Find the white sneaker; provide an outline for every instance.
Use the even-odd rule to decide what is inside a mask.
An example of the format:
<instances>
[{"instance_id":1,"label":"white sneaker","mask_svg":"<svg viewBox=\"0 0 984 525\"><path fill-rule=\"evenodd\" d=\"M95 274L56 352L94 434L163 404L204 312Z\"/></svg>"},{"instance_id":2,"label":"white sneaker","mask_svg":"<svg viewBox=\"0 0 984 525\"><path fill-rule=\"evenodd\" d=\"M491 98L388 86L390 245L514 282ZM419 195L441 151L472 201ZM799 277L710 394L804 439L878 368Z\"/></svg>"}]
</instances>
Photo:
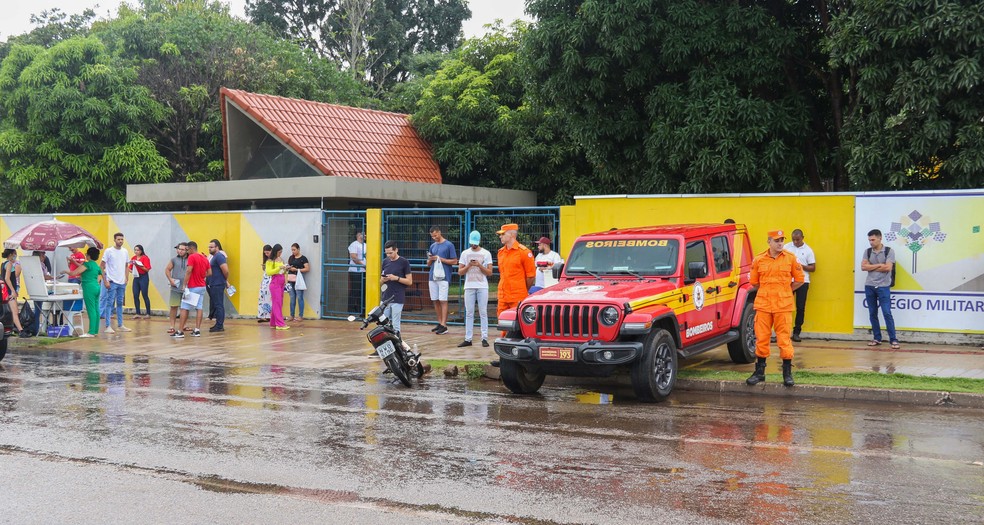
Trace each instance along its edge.
<instances>
[{"instance_id":1,"label":"white sneaker","mask_svg":"<svg viewBox=\"0 0 984 525\"><path fill-rule=\"evenodd\" d=\"M132 332L132 330L125 326L119 326L117 329L117 331L124 332Z\"/></svg>"},{"instance_id":2,"label":"white sneaker","mask_svg":"<svg viewBox=\"0 0 984 525\"><path fill-rule=\"evenodd\" d=\"M115 331L110 325L103 330L104 333L115 333Z\"/></svg>"},{"instance_id":3,"label":"white sneaker","mask_svg":"<svg viewBox=\"0 0 984 525\"><path fill-rule=\"evenodd\" d=\"M87 333L85 333L77 337L82 338L91 338L95 337L94 335Z\"/></svg>"}]
</instances>

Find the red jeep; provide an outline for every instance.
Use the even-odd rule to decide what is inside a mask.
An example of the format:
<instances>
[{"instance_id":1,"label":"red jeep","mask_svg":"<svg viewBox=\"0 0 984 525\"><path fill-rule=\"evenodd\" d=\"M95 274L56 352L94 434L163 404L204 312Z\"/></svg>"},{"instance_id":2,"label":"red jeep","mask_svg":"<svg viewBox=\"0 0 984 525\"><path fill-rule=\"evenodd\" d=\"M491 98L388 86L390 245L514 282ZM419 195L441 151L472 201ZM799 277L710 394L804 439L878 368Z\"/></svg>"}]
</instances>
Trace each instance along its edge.
<instances>
[{"instance_id":1,"label":"red jeep","mask_svg":"<svg viewBox=\"0 0 984 525\"><path fill-rule=\"evenodd\" d=\"M644 401L661 401L670 394L677 378L678 356L686 358L727 344L731 359L737 363L751 363L755 357L754 313L749 274L753 255L745 226L732 224L662 226L616 230L580 236L575 243L562 270L559 283L529 296L515 309L504 311L497 322L508 335L495 341L503 382L513 393L528 394L538 391L547 374L567 376L607 376L627 366L637 398Z\"/></svg>"}]
</instances>

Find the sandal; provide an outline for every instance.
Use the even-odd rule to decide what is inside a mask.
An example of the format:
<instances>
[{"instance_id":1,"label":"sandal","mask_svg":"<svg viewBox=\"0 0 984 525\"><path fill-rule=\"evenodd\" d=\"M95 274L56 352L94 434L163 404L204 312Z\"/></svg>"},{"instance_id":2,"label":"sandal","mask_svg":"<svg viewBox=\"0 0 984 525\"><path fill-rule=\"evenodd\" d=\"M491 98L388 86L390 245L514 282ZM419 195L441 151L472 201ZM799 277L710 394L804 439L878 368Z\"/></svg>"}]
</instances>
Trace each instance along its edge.
<instances>
[{"instance_id":1,"label":"sandal","mask_svg":"<svg viewBox=\"0 0 984 525\"><path fill-rule=\"evenodd\" d=\"M892 341L890 347L893 349L900 349L900 345L898 341Z\"/></svg>"},{"instance_id":2,"label":"sandal","mask_svg":"<svg viewBox=\"0 0 984 525\"><path fill-rule=\"evenodd\" d=\"M173 335L176 332L174 328L170 328L167 330L167 334L169 335Z\"/></svg>"},{"instance_id":3,"label":"sandal","mask_svg":"<svg viewBox=\"0 0 984 525\"><path fill-rule=\"evenodd\" d=\"M881 344L881 341L874 340L867 342L867 346L871 347L878 346Z\"/></svg>"}]
</instances>

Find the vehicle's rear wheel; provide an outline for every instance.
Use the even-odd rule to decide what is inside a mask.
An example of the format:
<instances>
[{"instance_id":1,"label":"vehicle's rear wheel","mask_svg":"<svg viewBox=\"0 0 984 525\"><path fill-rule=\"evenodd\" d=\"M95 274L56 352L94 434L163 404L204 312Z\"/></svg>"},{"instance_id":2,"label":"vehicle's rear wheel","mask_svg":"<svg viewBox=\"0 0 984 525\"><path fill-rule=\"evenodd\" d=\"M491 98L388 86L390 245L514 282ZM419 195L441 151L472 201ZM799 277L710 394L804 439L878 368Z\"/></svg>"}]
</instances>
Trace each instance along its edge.
<instances>
[{"instance_id":1,"label":"vehicle's rear wheel","mask_svg":"<svg viewBox=\"0 0 984 525\"><path fill-rule=\"evenodd\" d=\"M515 361L503 358L500 362L500 374L503 382L512 393L527 395L536 393L542 385L545 379L545 373L537 367L524 365Z\"/></svg>"},{"instance_id":2,"label":"vehicle's rear wheel","mask_svg":"<svg viewBox=\"0 0 984 525\"><path fill-rule=\"evenodd\" d=\"M638 400L646 402L657 402L665 400L671 393L677 377L677 351L673 338L666 330L661 329L649 334L644 343L642 358L632 365L631 372L632 384Z\"/></svg>"},{"instance_id":3,"label":"vehicle's rear wheel","mask_svg":"<svg viewBox=\"0 0 984 525\"><path fill-rule=\"evenodd\" d=\"M739 325L739 338L727 344L730 357L734 363L745 364L753 362L756 358L755 353L756 340L754 327L755 323L755 313L752 300L753 299L749 298L743 309Z\"/></svg>"},{"instance_id":4,"label":"vehicle's rear wheel","mask_svg":"<svg viewBox=\"0 0 984 525\"><path fill-rule=\"evenodd\" d=\"M390 370L399 380L402 383L407 387L411 387L411 384L405 364L400 359L398 355L395 353L385 358L384 362Z\"/></svg>"},{"instance_id":5,"label":"vehicle's rear wheel","mask_svg":"<svg viewBox=\"0 0 984 525\"><path fill-rule=\"evenodd\" d=\"M4 358L8 348L8 339L0 333L0 362Z\"/></svg>"}]
</instances>

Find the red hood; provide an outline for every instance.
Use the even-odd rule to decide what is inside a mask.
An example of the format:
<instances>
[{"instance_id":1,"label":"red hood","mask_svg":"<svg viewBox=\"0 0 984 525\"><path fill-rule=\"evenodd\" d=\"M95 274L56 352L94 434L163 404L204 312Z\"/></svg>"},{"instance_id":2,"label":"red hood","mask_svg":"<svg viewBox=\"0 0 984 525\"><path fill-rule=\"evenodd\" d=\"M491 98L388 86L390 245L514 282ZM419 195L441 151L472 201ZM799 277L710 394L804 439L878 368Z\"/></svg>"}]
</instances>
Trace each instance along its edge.
<instances>
[{"instance_id":1,"label":"red hood","mask_svg":"<svg viewBox=\"0 0 984 525\"><path fill-rule=\"evenodd\" d=\"M551 304L566 303L609 303L619 305L677 289L677 285L667 279L646 279L641 281L633 278L621 279L589 279L566 280L536 293L524 300L523 304L547 303Z\"/></svg>"}]
</instances>

